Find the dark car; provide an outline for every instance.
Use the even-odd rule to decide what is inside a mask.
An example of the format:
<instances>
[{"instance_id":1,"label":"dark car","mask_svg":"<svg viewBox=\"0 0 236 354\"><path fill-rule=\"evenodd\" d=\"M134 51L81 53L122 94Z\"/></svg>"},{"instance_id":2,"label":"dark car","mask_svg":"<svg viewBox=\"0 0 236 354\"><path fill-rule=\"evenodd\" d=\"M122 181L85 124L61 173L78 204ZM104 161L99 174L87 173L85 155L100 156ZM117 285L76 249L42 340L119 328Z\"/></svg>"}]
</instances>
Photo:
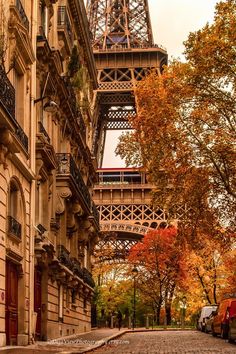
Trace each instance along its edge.
<instances>
[{"instance_id":1,"label":"dark car","mask_svg":"<svg viewBox=\"0 0 236 354\"><path fill-rule=\"evenodd\" d=\"M236 314L235 314L233 315L232 315L229 321L229 325L228 338L230 342L232 342L236 340Z\"/></svg>"}]
</instances>

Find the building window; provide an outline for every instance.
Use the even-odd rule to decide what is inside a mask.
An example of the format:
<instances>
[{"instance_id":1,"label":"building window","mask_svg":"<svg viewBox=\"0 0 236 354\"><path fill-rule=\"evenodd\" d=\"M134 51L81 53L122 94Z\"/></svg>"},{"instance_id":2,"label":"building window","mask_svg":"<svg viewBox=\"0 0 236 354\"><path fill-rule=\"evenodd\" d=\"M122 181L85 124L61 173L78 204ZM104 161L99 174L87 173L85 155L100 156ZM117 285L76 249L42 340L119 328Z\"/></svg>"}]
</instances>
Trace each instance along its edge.
<instances>
[{"instance_id":1,"label":"building window","mask_svg":"<svg viewBox=\"0 0 236 354\"><path fill-rule=\"evenodd\" d=\"M24 75L19 73L15 68L13 76L13 85L15 89L15 106L16 118L21 127L24 128L24 100L22 100L22 95L24 91Z\"/></svg>"},{"instance_id":2,"label":"building window","mask_svg":"<svg viewBox=\"0 0 236 354\"><path fill-rule=\"evenodd\" d=\"M59 285L59 311L58 316L59 314L59 320L62 321L63 319L63 292L64 294L63 290L63 286L61 285Z\"/></svg>"},{"instance_id":3,"label":"building window","mask_svg":"<svg viewBox=\"0 0 236 354\"><path fill-rule=\"evenodd\" d=\"M84 296L83 303L83 307L85 311L87 307L87 300Z\"/></svg>"},{"instance_id":4,"label":"building window","mask_svg":"<svg viewBox=\"0 0 236 354\"><path fill-rule=\"evenodd\" d=\"M73 289L71 293L71 299L72 305L75 305L76 303L76 290Z\"/></svg>"},{"instance_id":5,"label":"building window","mask_svg":"<svg viewBox=\"0 0 236 354\"><path fill-rule=\"evenodd\" d=\"M8 234L9 236L13 236L18 242L22 240L22 222L24 219L24 214L23 203L21 195L21 193L17 184L15 181L11 181L10 184L9 192L8 207Z\"/></svg>"},{"instance_id":6,"label":"building window","mask_svg":"<svg viewBox=\"0 0 236 354\"><path fill-rule=\"evenodd\" d=\"M66 291L66 308L69 308L70 304L70 289L67 288Z\"/></svg>"}]
</instances>

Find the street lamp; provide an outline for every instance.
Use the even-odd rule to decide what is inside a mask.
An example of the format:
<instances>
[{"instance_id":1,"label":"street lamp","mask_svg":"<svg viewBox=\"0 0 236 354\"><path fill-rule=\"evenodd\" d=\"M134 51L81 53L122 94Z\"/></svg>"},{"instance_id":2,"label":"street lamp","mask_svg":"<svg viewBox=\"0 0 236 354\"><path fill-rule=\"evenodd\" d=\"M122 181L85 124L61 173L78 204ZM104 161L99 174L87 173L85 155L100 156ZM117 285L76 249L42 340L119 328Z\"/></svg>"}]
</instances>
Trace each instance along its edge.
<instances>
[{"instance_id":1,"label":"street lamp","mask_svg":"<svg viewBox=\"0 0 236 354\"><path fill-rule=\"evenodd\" d=\"M136 277L138 274L138 270L135 266L132 270L133 278L134 282L133 289L133 331L136 325Z\"/></svg>"}]
</instances>

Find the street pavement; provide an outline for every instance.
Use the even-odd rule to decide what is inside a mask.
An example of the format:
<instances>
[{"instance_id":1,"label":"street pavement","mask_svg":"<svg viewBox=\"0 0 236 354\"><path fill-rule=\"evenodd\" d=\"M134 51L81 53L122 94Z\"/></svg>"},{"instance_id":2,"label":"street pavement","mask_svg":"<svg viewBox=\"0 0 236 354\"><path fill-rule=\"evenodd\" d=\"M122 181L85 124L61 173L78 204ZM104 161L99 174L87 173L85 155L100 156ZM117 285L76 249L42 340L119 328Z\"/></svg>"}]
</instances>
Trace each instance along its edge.
<instances>
[{"instance_id":1,"label":"street pavement","mask_svg":"<svg viewBox=\"0 0 236 354\"><path fill-rule=\"evenodd\" d=\"M111 343L98 349L93 352L95 354L167 354L236 354L236 344L231 344L220 338L213 337L209 334L207 334L197 331L172 331L168 331L140 332L128 333L110 342Z\"/></svg>"},{"instance_id":2,"label":"street pavement","mask_svg":"<svg viewBox=\"0 0 236 354\"><path fill-rule=\"evenodd\" d=\"M90 352L97 354L236 354L236 344L231 344L227 341L220 338L216 338L202 332L191 330L169 330L145 331L145 328L141 331L130 331L114 329L99 329L83 334L64 338L48 342L37 342L36 344L25 347L9 347L0 349L0 354L60 354L78 354Z\"/></svg>"}]
</instances>

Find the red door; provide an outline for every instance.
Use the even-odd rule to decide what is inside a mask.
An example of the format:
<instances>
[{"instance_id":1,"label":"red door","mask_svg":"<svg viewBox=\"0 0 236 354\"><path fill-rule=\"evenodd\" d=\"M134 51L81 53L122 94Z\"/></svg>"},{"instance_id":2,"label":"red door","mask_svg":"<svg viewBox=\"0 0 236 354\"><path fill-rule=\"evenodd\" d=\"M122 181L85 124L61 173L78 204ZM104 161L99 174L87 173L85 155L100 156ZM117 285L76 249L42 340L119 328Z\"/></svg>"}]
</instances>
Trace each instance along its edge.
<instances>
[{"instance_id":1,"label":"red door","mask_svg":"<svg viewBox=\"0 0 236 354\"><path fill-rule=\"evenodd\" d=\"M6 345L17 345L18 322L18 283L17 266L10 261L6 261L6 305L5 310L6 338Z\"/></svg>"},{"instance_id":2,"label":"red door","mask_svg":"<svg viewBox=\"0 0 236 354\"><path fill-rule=\"evenodd\" d=\"M35 269L35 273L34 292L34 312L38 313L37 314L36 329L35 333L36 339L41 339L41 293L42 289L41 288L42 274L40 269L36 267Z\"/></svg>"}]
</instances>

